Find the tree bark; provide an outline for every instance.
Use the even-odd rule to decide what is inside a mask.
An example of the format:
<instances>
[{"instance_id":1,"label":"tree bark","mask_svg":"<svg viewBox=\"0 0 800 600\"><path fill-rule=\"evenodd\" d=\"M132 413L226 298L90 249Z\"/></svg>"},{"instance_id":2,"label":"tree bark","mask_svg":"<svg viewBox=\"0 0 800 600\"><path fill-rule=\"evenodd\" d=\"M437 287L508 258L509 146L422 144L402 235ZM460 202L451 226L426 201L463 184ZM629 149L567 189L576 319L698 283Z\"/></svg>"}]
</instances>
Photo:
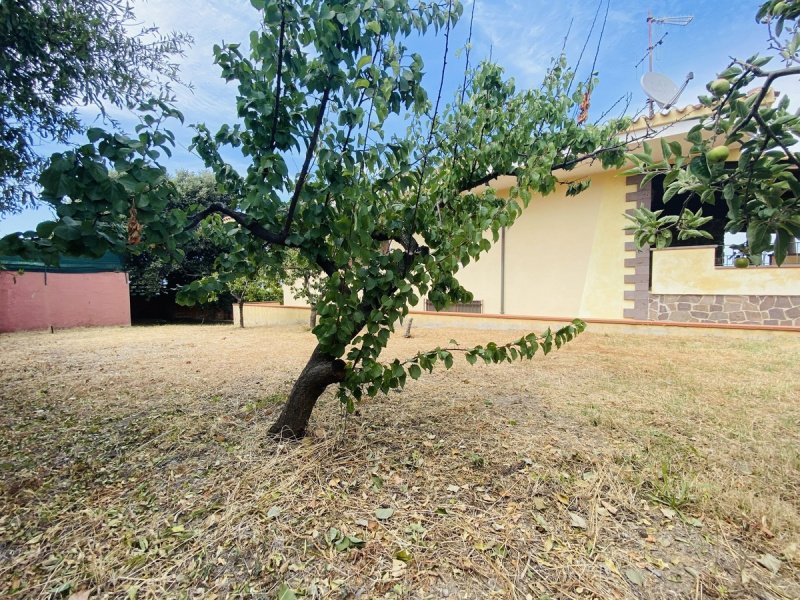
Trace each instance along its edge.
<instances>
[{"instance_id":1,"label":"tree bark","mask_svg":"<svg viewBox=\"0 0 800 600\"><path fill-rule=\"evenodd\" d=\"M311 413L318 399L329 385L343 381L345 374L345 363L341 360L328 356L317 346L295 383L280 416L270 429L270 434L280 438L298 439L302 437L305 433Z\"/></svg>"},{"instance_id":2,"label":"tree bark","mask_svg":"<svg viewBox=\"0 0 800 600\"><path fill-rule=\"evenodd\" d=\"M244 329L243 309L244 301L243 297L238 303L239 311L240 323L240 327Z\"/></svg>"},{"instance_id":3,"label":"tree bark","mask_svg":"<svg viewBox=\"0 0 800 600\"><path fill-rule=\"evenodd\" d=\"M413 322L413 318L412 318L410 319L409 319L406 325L403 336L405 338L411 338L411 330Z\"/></svg>"},{"instance_id":4,"label":"tree bark","mask_svg":"<svg viewBox=\"0 0 800 600\"><path fill-rule=\"evenodd\" d=\"M316 326L317 317L317 313L315 305L312 305L310 310L309 323L309 327L313 330Z\"/></svg>"}]
</instances>

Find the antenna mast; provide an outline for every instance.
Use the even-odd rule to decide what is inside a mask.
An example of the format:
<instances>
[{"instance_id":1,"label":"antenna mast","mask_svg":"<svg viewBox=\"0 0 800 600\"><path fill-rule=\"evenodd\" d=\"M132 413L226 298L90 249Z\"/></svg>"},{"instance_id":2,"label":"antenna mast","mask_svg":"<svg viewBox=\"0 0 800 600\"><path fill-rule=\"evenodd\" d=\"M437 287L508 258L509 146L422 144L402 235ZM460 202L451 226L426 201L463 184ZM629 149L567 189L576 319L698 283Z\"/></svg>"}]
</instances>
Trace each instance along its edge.
<instances>
[{"instance_id":1,"label":"antenna mast","mask_svg":"<svg viewBox=\"0 0 800 600\"><path fill-rule=\"evenodd\" d=\"M668 25L685 26L692 22L694 16L660 17L653 17L651 12L648 12L647 22L648 26L648 44L649 72L653 72L653 57L655 45L652 36L652 28L654 23ZM649 115L652 119L654 115L654 104L652 99L648 99Z\"/></svg>"}]
</instances>

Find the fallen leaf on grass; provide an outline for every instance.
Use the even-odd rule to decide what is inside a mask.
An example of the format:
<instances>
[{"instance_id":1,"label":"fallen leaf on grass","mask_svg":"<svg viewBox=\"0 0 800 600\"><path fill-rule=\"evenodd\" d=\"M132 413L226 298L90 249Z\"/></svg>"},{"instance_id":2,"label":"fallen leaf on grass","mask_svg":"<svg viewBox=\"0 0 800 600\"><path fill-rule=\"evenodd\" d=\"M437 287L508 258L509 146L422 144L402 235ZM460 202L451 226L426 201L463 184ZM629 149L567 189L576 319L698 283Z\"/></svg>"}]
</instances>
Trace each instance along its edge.
<instances>
[{"instance_id":1,"label":"fallen leaf on grass","mask_svg":"<svg viewBox=\"0 0 800 600\"><path fill-rule=\"evenodd\" d=\"M629 568L625 570L625 575L628 580L634 584L640 586L644 585L644 575L642 571L638 569L634 568Z\"/></svg>"},{"instance_id":2,"label":"fallen leaf on grass","mask_svg":"<svg viewBox=\"0 0 800 600\"><path fill-rule=\"evenodd\" d=\"M389 508L380 508L376 509L375 514L376 518L380 520L387 520L392 516L394 512L393 508L387 507Z\"/></svg>"},{"instance_id":3,"label":"fallen leaf on grass","mask_svg":"<svg viewBox=\"0 0 800 600\"><path fill-rule=\"evenodd\" d=\"M550 529L549 525L542 515L535 513L534 518L536 522L536 529L541 532L546 532Z\"/></svg>"},{"instance_id":4,"label":"fallen leaf on grass","mask_svg":"<svg viewBox=\"0 0 800 600\"><path fill-rule=\"evenodd\" d=\"M277 596L277 600L295 600L298 598L294 592L286 583L282 583L278 589Z\"/></svg>"},{"instance_id":5,"label":"fallen leaf on grass","mask_svg":"<svg viewBox=\"0 0 800 600\"><path fill-rule=\"evenodd\" d=\"M413 555L409 550L405 549L400 549L394 555L395 559L399 560L405 563L409 562L413 559Z\"/></svg>"},{"instance_id":6,"label":"fallen leaf on grass","mask_svg":"<svg viewBox=\"0 0 800 600\"><path fill-rule=\"evenodd\" d=\"M762 555L757 561L760 565L766 568L775 574L777 574L783 564L781 560L776 557L772 555L767 553Z\"/></svg>"},{"instance_id":7,"label":"fallen leaf on grass","mask_svg":"<svg viewBox=\"0 0 800 600\"><path fill-rule=\"evenodd\" d=\"M570 525L574 528L582 529L584 530L588 529L588 524L585 518L578 514L573 512L569 512L570 518Z\"/></svg>"},{"instance_id":8,"label":"fallen leaf on grass","mask_svg":"<svg viewBox=\"0 0 800 600\"><path fill-rule=\"evenodd\" d=\"M533 498L533 505L535 509L539 511L543 511L547 508L547 504L544 498L540 497L541 496L537 496Z\"/></svg>"},{"instance_id":9,"label":"fallen leaf on grass","mask_svg":"<svg viewBox=\"0 0 800 600\"><path fill-rule=\"evenodd\" d=\"M274 506L269 509L267 513L267 517L271 519L277 518L281 513L281 508L277 506Z\"/></svg>"},{"instance_id":10,"label":"fallen leaf on grass","mask_svg":"<svg viewBox=\"0 0 800 600\"><path fill-rule=\"evenodd\" d=\"M616 565L611 559L606 559L604 562L605 567L612 573L621 576L621 574Z\"/></svg>"},{"instance_id":11,"label":"fallen leaf on grass","mask_svg":"<svg viewBox=\"0 0 800 600\"><path fill-rule=\"evenodd\" d=\"M72 593L68 598L68 600L88 600L90 596L91 592L90 590L83 590L76 592Z\"/></svg>"},{"instance_id":12,"label":"fallen leaf on grass","mask_svg":"<svg viewBox=\"0 0 800 600\"><path fill-rule=\"evenodd\" d=\"M613 516L617 514L618 510L617 508L608 502L601 499L601 503L603 507L604 508Z\"/></svg>"},{"instance_id":13,"label":"fallen leaf on grass","mask_svg":"<svg viewBox=\"0 0 800 600\"><path fill-rule=\"evenodd\" d=\"M392 562L392 567L391 574L393 578L399 578L403 576L407 568L406 563L402 561L394 559Z\"/></svg>"},{"instance_id":14,"label":"fallen leaf on grass","mask_svg":"<svg viewBox=\"0 0 800 600\"><path fill-rule=\"evenodd\" d=\"M690 517L685 519L685 522L690 525L694 527L700 528L703 527L703 522L699 519L694 517Z\"/></svg>"}]
</instances>

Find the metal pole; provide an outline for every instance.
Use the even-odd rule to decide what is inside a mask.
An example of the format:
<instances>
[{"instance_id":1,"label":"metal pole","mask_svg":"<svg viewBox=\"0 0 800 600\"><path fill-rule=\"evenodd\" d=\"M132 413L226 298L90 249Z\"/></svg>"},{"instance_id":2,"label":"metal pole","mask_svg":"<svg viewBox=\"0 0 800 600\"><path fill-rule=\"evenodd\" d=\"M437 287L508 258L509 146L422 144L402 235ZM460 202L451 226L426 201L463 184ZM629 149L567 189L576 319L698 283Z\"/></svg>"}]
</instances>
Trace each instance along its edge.
<instances>
[{"instance_id":1,"label":"metal pole","mask_svg":"<svg viewBox=\"0 0 800 600\"><path fill-rule=\"evenodd\" d=\"M505 314L505 255L506 229L504 225L501 229L501 254L500 277L500 314Z\"/></svg>"},{"instance_id":2,"label":"metal pole","mask_svg":"<svg viewBox=\"0 0 800 600\"><path fill-rule=\"evenodd\" d=\"M653 72L653 53L652 30L652 25L653 21L652 12L648 11L647 23L648 25L648 44L649 66L649 72ZM647 102L649 110L649 118L653 118L655 113L654 108L654 101L649 98Z\"/></svg>"}]
</instances>

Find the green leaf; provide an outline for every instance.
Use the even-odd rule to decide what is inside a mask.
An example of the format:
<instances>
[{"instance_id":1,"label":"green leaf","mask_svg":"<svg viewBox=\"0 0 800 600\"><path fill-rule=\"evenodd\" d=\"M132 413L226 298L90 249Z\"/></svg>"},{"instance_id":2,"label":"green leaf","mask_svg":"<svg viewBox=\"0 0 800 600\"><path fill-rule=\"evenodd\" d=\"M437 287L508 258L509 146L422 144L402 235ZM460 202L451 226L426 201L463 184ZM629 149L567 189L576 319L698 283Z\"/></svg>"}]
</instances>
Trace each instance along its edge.
<instances>
[{"instance_id":1,"label":"green leaf","mask_svg":"<svg viewBox=\"0 0 800 600\"><path fill-rule=\"evenodd\" d=\"M356 66L357 70L361 70L364 67L372 62L372 56L370 55L365 55L360 58Z\"/></svg>"},{"instance_id":2,"label":"green leaf","mask_svg":"<svg viewBox=\"0 0 800 600\"><path fill-rule=\"evenodd\" d=\"M375 515L378 520L387 520L392 517L394 513L394 509L389 507L385 508L379 508L375 510Z\"/></svg>"},{"instance_id":3,"label":"green leaf","mask_svg":"<svg viewBox=\"0 0 800 600\"><path fill-rule=\"evenodd\" d=\"M420 366L416 364L411 364L408 369L408 372L412 379L417 380L421 375L421 371L422 373Z\"/></svg>"},{"instance_id":4,"label":"green leaf","mask_svg":"<svg viewBox=\"0 0 800 600\"><path fill-rule=\"evenodd\" d=\"M297 600L297 597L293 590L285 583L282 583L279 587L277 591L276 600Z\"/></svg>"}]
</instances>

